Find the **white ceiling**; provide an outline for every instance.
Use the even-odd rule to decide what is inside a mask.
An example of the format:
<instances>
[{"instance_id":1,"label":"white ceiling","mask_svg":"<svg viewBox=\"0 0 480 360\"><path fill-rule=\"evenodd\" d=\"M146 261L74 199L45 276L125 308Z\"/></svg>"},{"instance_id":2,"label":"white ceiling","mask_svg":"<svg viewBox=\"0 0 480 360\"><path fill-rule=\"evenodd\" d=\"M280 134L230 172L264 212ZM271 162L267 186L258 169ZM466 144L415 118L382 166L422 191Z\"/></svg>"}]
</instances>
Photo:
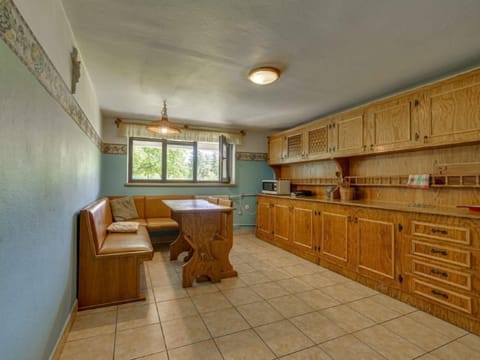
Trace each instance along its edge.
<instances>
[{"instance_id":1,"label":"white ceiling","mask_svg":"<svg viewBox=\"0 0 480 360\"><path fill-rule=\"evenodd\" d=\"M480 65L480 0L189 0L62 0L78 42L83 60L93 80L102 111L105 115L142 119L159 118L163 99L167 99L170 119L180 123L249 128L279 129L289 127L465 69ZM248 70L261 65L273 65L282 69L282 76L276 83L262 87L247 81Z\"/></svg>"}]
</instances>

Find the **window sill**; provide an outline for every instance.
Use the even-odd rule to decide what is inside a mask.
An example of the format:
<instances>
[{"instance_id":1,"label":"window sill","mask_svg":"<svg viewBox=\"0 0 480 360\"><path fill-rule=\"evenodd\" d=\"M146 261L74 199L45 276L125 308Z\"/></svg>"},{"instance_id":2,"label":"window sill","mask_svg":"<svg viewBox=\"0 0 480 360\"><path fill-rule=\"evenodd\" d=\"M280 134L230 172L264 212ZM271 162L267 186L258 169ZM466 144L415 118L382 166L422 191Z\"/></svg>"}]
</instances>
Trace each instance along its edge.
<instances>
[{"instance_id":1,"label":"window sill","mask_svg":"<svg viewBox=\"0 0 480 360\"><path fill-rule=\"evenodd\" d=\"M135 182L131 182L129 183L125 183L124 186L127 187L234 187L238 186L234 183L227 183L229 184L223 183L147 183L141 182L137 183Z\"/></svg>"}]
</instances>

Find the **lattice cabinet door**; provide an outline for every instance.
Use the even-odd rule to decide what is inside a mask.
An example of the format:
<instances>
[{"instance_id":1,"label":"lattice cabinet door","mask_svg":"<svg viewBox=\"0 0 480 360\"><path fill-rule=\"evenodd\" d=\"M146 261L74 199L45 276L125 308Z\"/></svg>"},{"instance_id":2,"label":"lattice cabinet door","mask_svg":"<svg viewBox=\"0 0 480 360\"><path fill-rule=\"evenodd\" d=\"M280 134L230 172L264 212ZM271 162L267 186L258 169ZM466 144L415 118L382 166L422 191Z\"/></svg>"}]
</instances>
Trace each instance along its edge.
<instances>
[{"instance_id":1,"label":"lattice cabinet door","mask_svg":"<svg viewBox=\"0 0 480 360\"><path fill-rule=\"evenodd\" d=\"M287 161L291 161L300 160L305 157L304 138L304 134L302 130L297 132L293 132L286 135L284 139L285 153L285 157Z\"/></svg>"},{"instance_id":2,"label":"lattice cabinet door","mask_svg":"<svg viewBox=\"0 0 480 360\"><path fill-rule=\"evenodd\" d=\"M328 124L322 124L311 127L306 130L306 138L307 156L309 160L313 159L329 157L329 143Z\"/></svg>"}]
</instances>

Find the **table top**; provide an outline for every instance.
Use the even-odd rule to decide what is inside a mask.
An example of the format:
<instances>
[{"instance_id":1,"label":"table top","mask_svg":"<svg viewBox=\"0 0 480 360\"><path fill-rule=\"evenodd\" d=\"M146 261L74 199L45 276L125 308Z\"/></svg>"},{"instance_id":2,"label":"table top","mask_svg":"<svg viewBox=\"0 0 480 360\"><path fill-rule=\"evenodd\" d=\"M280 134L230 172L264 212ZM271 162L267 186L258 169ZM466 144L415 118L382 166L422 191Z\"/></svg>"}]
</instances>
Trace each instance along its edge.
<instances>
[{"instance_id":1,"label":"table top","mask_svg":"<svg viewBox=\"0 0 480 360\"><path fill-rule=\"evenodd\" d=\"M202 199L187 199L183 200L162 200L173 212L229 212L233 211L233 208L214 204Z\"/></svg>"}]
</instances>

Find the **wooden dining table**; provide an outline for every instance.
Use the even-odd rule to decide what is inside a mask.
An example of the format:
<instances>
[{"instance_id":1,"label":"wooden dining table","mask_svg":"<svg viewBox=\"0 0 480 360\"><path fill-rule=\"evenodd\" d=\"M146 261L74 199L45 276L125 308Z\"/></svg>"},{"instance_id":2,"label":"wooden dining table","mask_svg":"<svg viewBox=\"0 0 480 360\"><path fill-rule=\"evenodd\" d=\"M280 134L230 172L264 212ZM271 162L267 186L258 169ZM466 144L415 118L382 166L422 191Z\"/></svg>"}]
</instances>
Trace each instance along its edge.
<instances>
[{"instance_id":1,"label":"wooden dining table","mask_svg":"<svg viewBox=\"0 0 480 360\"><path fill-rule=\"evenodd\" d=\"M238 276L229 259L229 254L233 244L233 208L214 204L202 199L188 199L186 200L162 200L170 208L173 219L179 223L180 231L179 236L170 246L170 260L177 260L180 254L187 250L188 254L182 269L182 287L191 287L194 281L207 281L218 282L224 278Z\"/></svg>"}]
</instances>

